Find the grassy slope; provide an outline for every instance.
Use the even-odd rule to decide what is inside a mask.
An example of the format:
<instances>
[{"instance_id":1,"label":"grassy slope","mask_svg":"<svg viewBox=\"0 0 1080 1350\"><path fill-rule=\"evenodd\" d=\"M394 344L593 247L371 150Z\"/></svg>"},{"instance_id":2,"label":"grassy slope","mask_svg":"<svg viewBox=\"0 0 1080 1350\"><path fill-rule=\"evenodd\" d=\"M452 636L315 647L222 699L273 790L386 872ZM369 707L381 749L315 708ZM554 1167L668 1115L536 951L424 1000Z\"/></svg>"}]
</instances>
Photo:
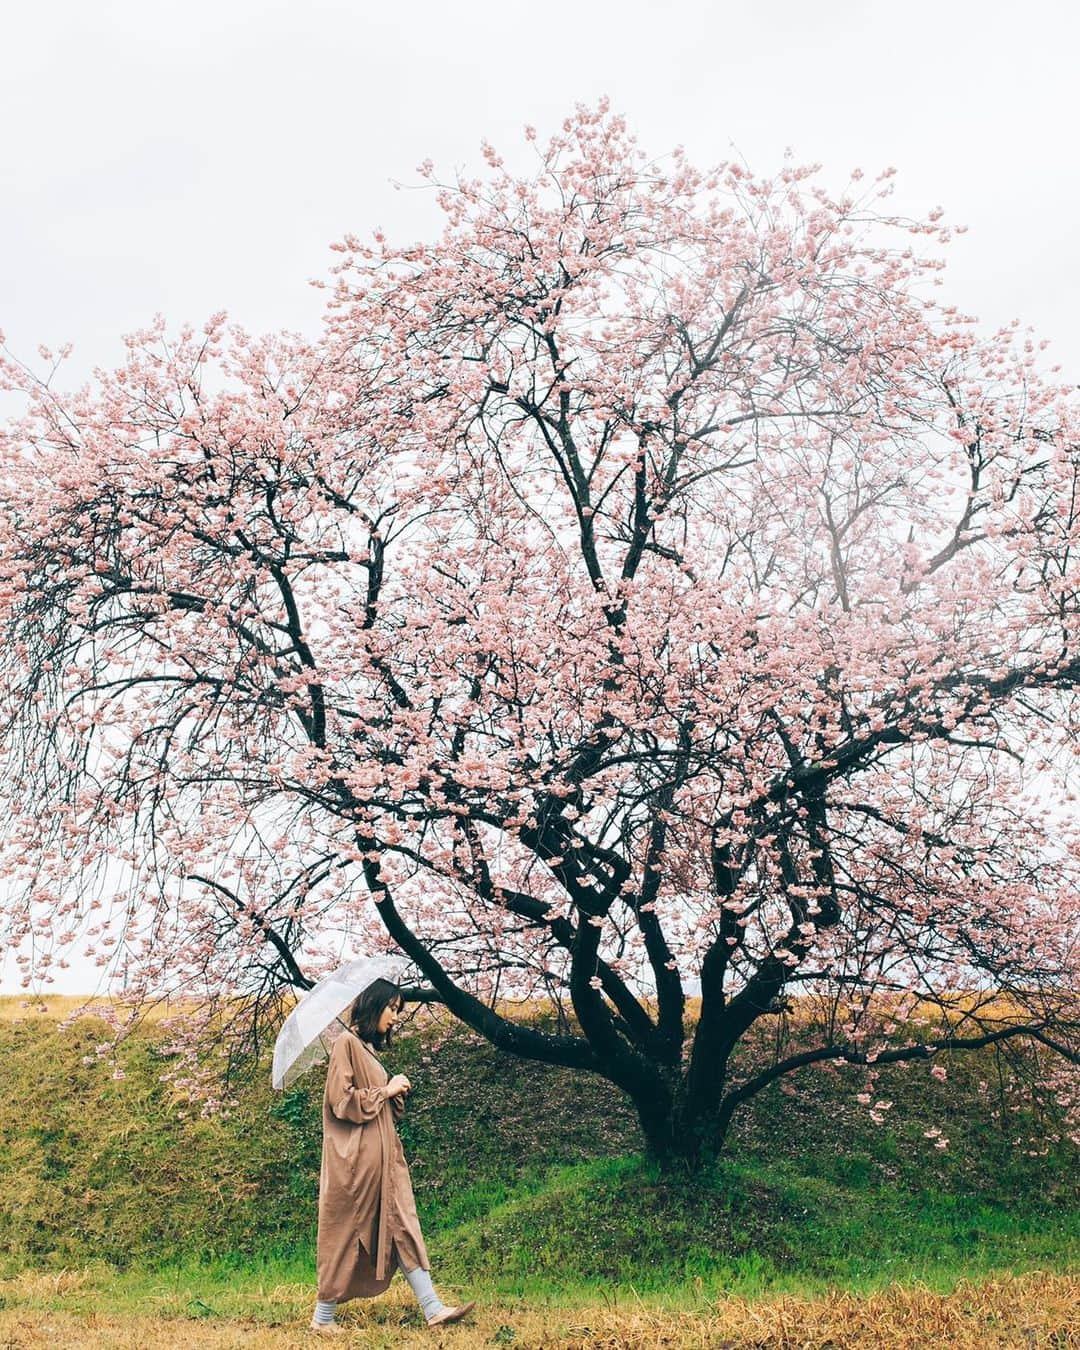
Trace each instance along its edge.
<instances>
[{"instance_id":1,"label":"grassy slope","mask_svg":"<svg viewBox=\"0 0 1080 1350\"><path fill-rule=\"evenodd\" d=\"M1003 1269L1069 1269L1080 1251L1074 1160L1063 1145L1034 1159L1013 1141L1024 1136L1022 1113L995 1123L975 1084L992 1071L989 1061L958 1061L945 1085L910 1070L879 1079L879 1095L896 1103L882 1128L870 1125L839 1077L810 1072L804 1096L764 1093L741 1119L731 1158L705 1175L663 1180L642 1161L632 1111L606 1083L511 1060L458 1029L436 1047L430 1036L404 1038L387 1060L411 1076L416 1088L402 1130L433 1260L443 1282L499 1298L568 1306L631 1289L685 1307L721 1291L752 1295L786 1289L810 1294L832 1285L863 1291L913 1277L938 1288ZM62 1032L47 1016L12 1017L0 1017L0 1061L7 1091L0 1103L0 1248L7 1249L10 1281L23 1269L88 1268L81 1296L92 1309L106 1296L142 1305L164 1287L185 1290L190 1304L226 1309L259 1289L310 1285L318 1168L320 1076L283 1098L273 1098L261 1080L246 1091L232 1119L205 1121L181 1112L157 1080L166 1065L151 1029L128 1044L123 1081L82 1060L102 1036L91 1021ZM922 1136L931 1124L945 1129L951 1148L939 1153Z\"/></svg>"}]
</instances>

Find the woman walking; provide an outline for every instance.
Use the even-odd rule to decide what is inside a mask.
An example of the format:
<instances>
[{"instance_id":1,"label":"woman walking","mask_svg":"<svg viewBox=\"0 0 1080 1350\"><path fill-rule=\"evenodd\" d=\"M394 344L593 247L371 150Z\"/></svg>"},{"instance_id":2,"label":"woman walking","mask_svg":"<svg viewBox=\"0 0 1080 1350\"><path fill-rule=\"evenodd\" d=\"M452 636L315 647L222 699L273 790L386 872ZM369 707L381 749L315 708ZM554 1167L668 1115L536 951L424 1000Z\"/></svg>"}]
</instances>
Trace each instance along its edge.
<instances>
[{"instance_id":1,"label":"woman walking","mask_svg":"<svg viewBox=\"0 0 1080 1350\"><path fill-rule=\"evenodd\" d=\"M385 1291L399 1267L410 1285L430 1328L462 1320L475 1304L446 1307L432 1286L428 1257L415 1206L409 1172L396 1127L411 1085L405 1074L389 1077L376 1055L388 1046L403 1002L399 986L381 977L368 985L354 1001L349 1016L349 1030L339 1036L331 1052L324 1095L317 1259L318 1297L311 1329L331 1333L343 1330L334 1320L336 1304L357 1297L372 1297Z\"/></svg>"}]
</instances>

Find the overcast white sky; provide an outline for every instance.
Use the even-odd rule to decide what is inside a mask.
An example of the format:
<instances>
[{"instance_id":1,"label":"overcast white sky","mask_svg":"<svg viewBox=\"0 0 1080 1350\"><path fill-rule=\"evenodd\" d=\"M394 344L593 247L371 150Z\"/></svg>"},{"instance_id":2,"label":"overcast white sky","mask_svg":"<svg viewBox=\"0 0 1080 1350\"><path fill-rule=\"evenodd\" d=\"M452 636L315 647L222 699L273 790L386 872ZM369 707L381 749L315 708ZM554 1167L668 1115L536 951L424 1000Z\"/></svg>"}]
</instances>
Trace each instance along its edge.
<instances>
[{"instance_id":1,"label":"overcast white sky","mask_svg":"<svg viewBox=\"0 0 1080 1350\"><path fill-rule=\"evenodd\" d=\"M0 69L0 327L15 354L32 358L39 344L75 343L71 380L122 359L120 336L161 312L174 324L224 309L248 328L314 329L322 300L306 283L328 269L330 240L378 226L407 239L431 235L437 218L429 194L393 188L415 182L414 166L430 156L439 168L479 167L482 136L510 151L527 122L546 135L578 101L592 102L606 92L652 154L683 143L696 161L707 165L738 150L759 174L776 168L789 144L800 161L820 161L837 187L852 168L898 167L895 209L918 215L939 204L970 232L950 248L949 297L993 326L1017 317L1053 342L1052 352L1080 382L1080 311L1077 39L1080 23L1067 0L760 1L752 3L585 0L557 6L474 0L372 5L363 0L40 0L4 9ZM16 991L11 962L0 968L0 992ZM72 990L93 987L87 972L72 972Z\"/></svg>"}]
</instances>

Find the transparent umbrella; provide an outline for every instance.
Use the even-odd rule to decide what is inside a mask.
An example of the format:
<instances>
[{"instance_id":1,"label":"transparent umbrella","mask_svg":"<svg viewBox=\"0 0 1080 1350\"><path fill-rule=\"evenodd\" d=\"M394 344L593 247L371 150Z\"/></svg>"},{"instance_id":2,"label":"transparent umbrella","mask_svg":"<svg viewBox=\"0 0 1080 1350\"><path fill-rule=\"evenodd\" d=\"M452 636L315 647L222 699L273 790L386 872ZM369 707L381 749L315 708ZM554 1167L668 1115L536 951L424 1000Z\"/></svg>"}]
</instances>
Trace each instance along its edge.
<instances>
[{"instance_id":1,"label":"transparent umbrella","mask_svg":"<svg viewBox=\"0 0 1080 1350\"><path fill-rule=\"evenodd\" d=\"M285 1021L275 1043L272 1068L272 1087L278 1091L288 1088L313 1067L327 1058L333 1041L334 1024L357 996L374 981L381 978L399 984L407 964L402 958L393 956L374 956L353 959L339 967L305 992Z\"/></svg>"}]
</instances>

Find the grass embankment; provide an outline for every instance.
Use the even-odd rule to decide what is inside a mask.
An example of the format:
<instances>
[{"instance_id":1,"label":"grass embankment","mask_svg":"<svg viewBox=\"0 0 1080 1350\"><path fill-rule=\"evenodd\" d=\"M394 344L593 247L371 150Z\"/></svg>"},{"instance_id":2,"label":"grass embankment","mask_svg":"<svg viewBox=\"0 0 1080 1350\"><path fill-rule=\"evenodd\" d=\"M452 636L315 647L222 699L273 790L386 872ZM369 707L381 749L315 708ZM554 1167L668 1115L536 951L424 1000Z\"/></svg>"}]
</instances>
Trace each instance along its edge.
<instances>
[{"instance_id":1,"label":"grass embankment","mask_svg":"<svg viewBox=\"0 0 1080 1350\"><path fill-rule=\"evenodd\" d=\"M986 1093L998 1067L990 1056L955 1061L944 1084L910 1068L879 1077L875 1095L895 1102L879 1127L852 1101L852 1079L825 1071L804 1075L800 1097L776 1089L760 1096L740 1120L729 1161L689 1178L663 1178L642 1160L633 1112L606 1083L506 1058L461 1029L404 1036L387 1059L416 1085L402 1131L438 1283L482 1298L477 1327L447 1330L462 1345L826 1344L832 1325L848 1327L847 1345L862 1322L893 1344L966 1343L955 1326L977 1328L971 1344L1063 1343L1077 1288L1066 1278L1080 1251L1074 1156L1064 1144L1030 1157L1030 1122ZM172 1100L158 1077L169 1066L150 1026L125 1046L123 1079L84 1059L103 1035L91 1021L60 1031L53 1016L0 1008L0 1243L8 1252L0 1294L0 1329L14 1345L34 1345L35 1322L51 1319L63 1344L287 1344L310 1310L318 1169L320 1074L282 1098L255 1082L229 1119L205 1120ZM405 1287L345 1310L363 1345L404 1344L422 1333ZM951 1140L942 1152L924 1134L936 1127ZM160 1342L146 1317L161 1319Z\"/></svg>"}]
</instances>

